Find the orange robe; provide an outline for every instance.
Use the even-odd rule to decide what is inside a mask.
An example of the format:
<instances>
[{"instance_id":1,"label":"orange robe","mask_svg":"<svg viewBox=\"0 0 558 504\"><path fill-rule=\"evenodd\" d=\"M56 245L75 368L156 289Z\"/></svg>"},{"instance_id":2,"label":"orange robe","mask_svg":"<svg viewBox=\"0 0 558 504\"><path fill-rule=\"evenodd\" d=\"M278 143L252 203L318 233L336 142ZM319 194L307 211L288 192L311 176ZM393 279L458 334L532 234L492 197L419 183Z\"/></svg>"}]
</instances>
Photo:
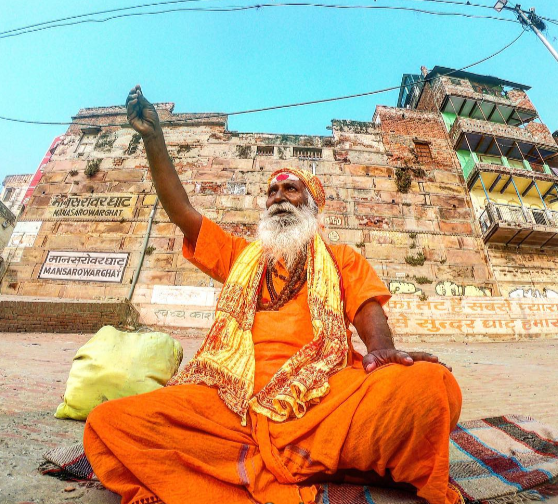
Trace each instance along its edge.
<instances>
[{"instance_id":1,"label":"orange robe","mask_svg":"<svg viewBox=\"0 0 558 504\"><path fill-rule=\"evenodd\" d=\"M458 421L461 404L460 390L453 376L441 365L420 362L408 367L392 364L368 374L363 371L361 356L351 349L348 366L330 378L330 393L298 419L277 423L250 410L248 425L242 428L239 416L229 410L219 398L215 389L202 385L176 385L150 393L107 402L99 406L89 415L84 434L84 444L87 456L101 482L109 489L121 495L123 504L164 503L168 504L203 503L220 499L231 504L264 503L285 504L312 503L316 497L316 487L308 482L309 478L327 480L343 470L372 471L383 476L388 469L394 481L408 482L416 487L419 495L434 504L454 504L460 497L448 486L449 464L449 433ZM255 392L261 389L288 358L314 337L307 301L307 290L305 285L298 295L278 311L257 311L252 329L255 351ZM384 304L391 294L362 256L346 245L333 245L331 249L341 271L345 294L345 315L351 323L361 304L373 298ZM185 240L184 255L217 281L224 282L234 262L248 242L227 233L205 218L195 249ZM278 293L282 286L279 281L275 286Z\"/></svg>"}]
</instances>

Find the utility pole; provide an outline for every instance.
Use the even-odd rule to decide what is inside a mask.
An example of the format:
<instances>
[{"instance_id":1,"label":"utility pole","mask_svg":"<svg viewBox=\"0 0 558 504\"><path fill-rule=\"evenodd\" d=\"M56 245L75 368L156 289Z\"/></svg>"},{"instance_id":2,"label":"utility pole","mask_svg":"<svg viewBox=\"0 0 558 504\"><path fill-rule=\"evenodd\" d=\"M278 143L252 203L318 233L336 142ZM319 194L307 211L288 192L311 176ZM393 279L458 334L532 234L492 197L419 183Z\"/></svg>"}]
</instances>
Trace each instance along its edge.
<instances>
[{"instance_id":1,"label":"utility pole","mask_svg":"<svg viewBox=\"0 0 558 504\"><path fill-rule=\"evenodd\" d=\"M514 11L517 15L520 22L523 26L526 26L532 30L542 42L558 62L558 53L552 46L533 22L531 17L526 16L525 12L522 10L520 5L516 5L516 6L512 8L507 6L507 0L498 0L494 6L494 9L499 12L503 9ZM531 8L530 10L531 16L536 18L535 9Z\"/></svg>"}]
</instances>

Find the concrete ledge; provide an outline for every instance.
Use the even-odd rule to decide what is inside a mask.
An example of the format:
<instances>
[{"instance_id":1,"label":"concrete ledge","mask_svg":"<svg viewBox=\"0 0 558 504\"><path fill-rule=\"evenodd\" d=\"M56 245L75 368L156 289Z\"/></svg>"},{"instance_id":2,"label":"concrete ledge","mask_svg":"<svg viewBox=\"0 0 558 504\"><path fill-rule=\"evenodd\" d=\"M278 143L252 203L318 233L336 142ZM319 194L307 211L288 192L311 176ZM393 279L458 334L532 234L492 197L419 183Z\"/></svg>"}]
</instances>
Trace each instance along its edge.
<instances>
[{"instance_id":1,"label":"concrete ledge","mask_svg":"<svg viewBox=\"0 0 558 504\"><path fill-rule=\"evenodd\" d=\"M0 332L40 332L63 333L94 333L107 324L117 327L134 327L138 325L139 313L130 302L124 299L104 300L64 300L57 298L44 298L13 296L0 296Z\"/></svg>"}]
</instances>

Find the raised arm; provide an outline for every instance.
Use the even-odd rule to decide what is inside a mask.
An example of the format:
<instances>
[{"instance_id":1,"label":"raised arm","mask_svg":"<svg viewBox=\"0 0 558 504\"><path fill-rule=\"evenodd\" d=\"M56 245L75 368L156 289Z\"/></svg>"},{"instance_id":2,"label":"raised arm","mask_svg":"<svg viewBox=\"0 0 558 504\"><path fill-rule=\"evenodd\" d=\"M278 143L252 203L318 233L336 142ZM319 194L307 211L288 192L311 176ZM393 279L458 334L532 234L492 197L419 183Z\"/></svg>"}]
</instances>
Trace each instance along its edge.
<instances>
[{"instance_id":1,"label":"raised arm","mask_svg":"<svg viewBox=\"0 0 558 504\"><path fill-rule=\"evenodd\" d=\"M366 372L370 372L381 366L391 363L395 363L405 365L411 365L416 361L425 361L433 363L439 363L447 367L451 372L451 367L447 366L439 361L437 356L424 352L407 352L396 350L386 316L380 304L373 299L363 304L354 317L353 323L359 335L366 346L367 352L363 360L363 366Z\"/></svg>"},{"instance_id":2,"label":"raised arm","mask_svg":"<svg viewBox=\"0 0 558 504\"><path fill-rule=\"evenodd\" d=\"M202 215L192 206L169 156L157 113L154 106L144 98L140 85L136 85L130 92L126 101L128 122L142 136L155 188L162 205L171 221L180 228L191 245L195 247L202 222Z\"/></svg>"}]
</instances>

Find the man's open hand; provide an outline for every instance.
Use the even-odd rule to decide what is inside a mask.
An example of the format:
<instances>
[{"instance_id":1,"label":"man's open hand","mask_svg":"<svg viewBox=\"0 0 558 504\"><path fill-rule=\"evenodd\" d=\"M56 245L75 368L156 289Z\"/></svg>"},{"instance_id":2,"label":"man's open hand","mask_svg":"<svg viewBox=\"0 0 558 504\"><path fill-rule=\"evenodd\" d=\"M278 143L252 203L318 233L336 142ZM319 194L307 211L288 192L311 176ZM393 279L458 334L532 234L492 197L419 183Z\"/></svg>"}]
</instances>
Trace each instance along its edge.
<instances>
[{"instance_id":1,"label":"man's open hand","mask_svg":"<svg viewBox=\"0 0 558 504\"><path fill-rule=\"evenodd\" d=\"M367 373L371 372L378 368L387 364L394 363L409 366L418 361L422 361L441 364L450 371L452 371L451 367L439 361L438 357L429 353L423 352L406 352L394 349L383 349L381 350L375 350L365 355L363 359L363 367Z\"/></svg>"},{"instance_id":2,"label":"man's open hand","mask_svg":"<svg viewBox=\"0 0 558 504\"><path fill-rule=\"evenodd\" d=\"M127 113L127 117L130 124L144 139L155 134L160 127L158 115L153 105L144 98L140 85L136 85L129 93L126 101Z\"/></svg>"}]
</instances>

